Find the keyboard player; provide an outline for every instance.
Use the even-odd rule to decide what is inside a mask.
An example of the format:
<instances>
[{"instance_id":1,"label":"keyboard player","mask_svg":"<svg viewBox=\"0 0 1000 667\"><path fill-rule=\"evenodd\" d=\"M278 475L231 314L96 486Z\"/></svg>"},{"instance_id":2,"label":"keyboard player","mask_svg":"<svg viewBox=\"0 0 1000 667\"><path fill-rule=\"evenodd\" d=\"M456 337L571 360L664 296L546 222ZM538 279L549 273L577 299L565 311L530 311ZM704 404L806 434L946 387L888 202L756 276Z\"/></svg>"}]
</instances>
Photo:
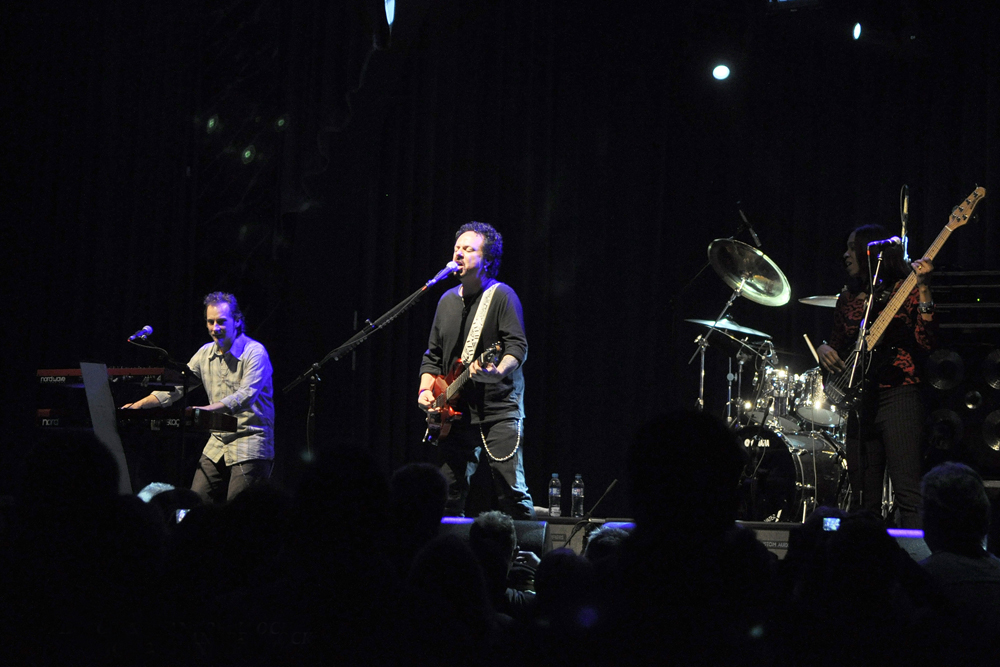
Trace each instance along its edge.
<instances>
[{"instance_id":1,"label":"keyboard player","mask_svg":"<svg viewBox=\"0 0 1000 667\"><path fill-rule=\"evenodd\" d=\"M261 343L246 336L244 319L235 296L224 292L212 292L204 298L206 326L212 341L201 347L188 363L196 382L204 386L211 404L198 408L207 411L221 411L236 415L238 424L236 433L213 432L205 446L194 475L191 488L199 494L206 503L228 502L245 489L270 477L274 456L274 414L272 369L267 351ZM179 388L172 391L155 391L141 400L121 407L134 409L165 407L182 398L183 390Z\"/></svg>"}]
</instances>

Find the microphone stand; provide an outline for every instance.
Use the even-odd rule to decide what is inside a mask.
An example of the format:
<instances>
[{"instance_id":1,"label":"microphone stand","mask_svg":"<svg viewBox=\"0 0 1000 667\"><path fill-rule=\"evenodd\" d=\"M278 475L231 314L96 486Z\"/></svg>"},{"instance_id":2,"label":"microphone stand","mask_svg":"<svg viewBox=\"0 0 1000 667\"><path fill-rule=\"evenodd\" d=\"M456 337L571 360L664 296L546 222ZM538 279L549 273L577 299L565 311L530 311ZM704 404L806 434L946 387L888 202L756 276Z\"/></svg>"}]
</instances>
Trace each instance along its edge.
<instances>
[{"instance_id":1,"label":"microphone stand","mask_svg":"<svg viewBox=\"0 0 1000 667\"><path fill-rule=\"evenodd\" d=\"M315 411L317 388L320 378L317 372L331 360L338 361L358 347L371 335L385 326L414 305L431 286L452 272L440 274L415 291L373 322L369 319L365 320L364 327L346 341L326 354L321 360L310 365L294 380L281 390L286 394L304 381L310 380L310 392L306 434L307 456L312 458L315 432Z\"/></svg>"},{"instance_id":2,"label":"microphone stand","mask_svg":"<svg viewBox=\"0 0 1000 667\"><path fill-rule=\"evenodd\" d=\"M617 483L618 479L614 479L599 499L595 502L590 511L586 512L579 522L577 522L569 535L566 539L563 546L565 547L569 545L573 537L586 525L590 523L593 512L604 498L614 487Z\"/></svg>"}]
</instances>

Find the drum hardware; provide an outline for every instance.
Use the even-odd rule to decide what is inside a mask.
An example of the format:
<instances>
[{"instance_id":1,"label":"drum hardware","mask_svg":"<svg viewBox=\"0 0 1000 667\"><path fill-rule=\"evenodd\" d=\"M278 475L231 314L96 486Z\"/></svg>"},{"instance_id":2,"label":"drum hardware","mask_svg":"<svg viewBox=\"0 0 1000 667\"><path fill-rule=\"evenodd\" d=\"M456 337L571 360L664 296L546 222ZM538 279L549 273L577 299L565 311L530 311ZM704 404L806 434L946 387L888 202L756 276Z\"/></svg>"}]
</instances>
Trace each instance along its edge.
<instances>
[{"instance_id":1,"label":"drum hardware","mask_svg":"<svg viewBox=\"0 0 1000 667\"><path fill-rule=\"evenodd\" d=\"M739 421L741 416L740 404L737 400L737 415L732 415L733 397L732 385L735 380L737 384L737 395L741 397L743 390L743 366L748 359L773 357L773 344L768 340L770 336L764 332L739 325L729 315L715 321L695 319L686 319L685 321L709 327L709 335L714 330L721 336L716 338L718 344L730 352L727 394L726 420L731 424ZM732 365L732 354L737 358L739 371L734 375ZM751 342L749 336L764 338L759 342ZM737 338L735 334L744 334L744 338ZM699 336L694 342L699 343L703 338Z\"/></svg>"},{"instance_id":2,"label":"drum hardware","mask_svg":"<svg viewBox=\"0 0 1000 667\"><path fill-rule=\"evenodd\" d=\"M697 409L704 410L705 351L712 333L718 331L735 341L737 337L723 333L722 329L735 330L731 325L721 325L734 301L741 296L766 306L780 306L789 302L791 290L787 279L776 264L762 252L746 244L731 238L714 240L708 247L709 261L719 276L734 291L719 315L709 326L708 332L695 338L697 347L688 364L701 355ZM765 333L737 326L740 333L770 338ZM742 347L749 347L745 341L739 341Z\"/></svg>"}]
</instances>

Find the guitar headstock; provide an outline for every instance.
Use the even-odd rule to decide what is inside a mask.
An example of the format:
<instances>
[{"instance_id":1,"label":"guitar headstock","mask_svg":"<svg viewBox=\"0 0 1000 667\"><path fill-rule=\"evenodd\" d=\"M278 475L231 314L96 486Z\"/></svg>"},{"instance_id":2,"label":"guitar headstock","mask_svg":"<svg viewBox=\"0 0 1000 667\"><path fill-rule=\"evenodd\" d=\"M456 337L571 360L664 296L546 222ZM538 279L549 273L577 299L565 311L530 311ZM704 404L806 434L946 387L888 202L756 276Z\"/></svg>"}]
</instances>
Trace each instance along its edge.
<instances>
[{"instance_id":1,"label":"guitar headstock","mask_svg":"<svg viewBox=\"0 0 1000 667\"><path fill-rule=\"evenodd\" d=\"M486 347L480 358L480 365L484 367L490 364L496 365L500 359L502 354L503 348L500 342L495 342Z\"/></svg>"},{"instance_id":2,"label":"guitar headstock","mask_svg":"<svg viewBox=\"0 0 1000 667\"><path fill-rule=\"evenodd\" d=\"M985 188L981 187L977 187L962 203L953 210L946 227L951 231L965 225L979 201L986 196Z\"/></svg>"}]
</instances>

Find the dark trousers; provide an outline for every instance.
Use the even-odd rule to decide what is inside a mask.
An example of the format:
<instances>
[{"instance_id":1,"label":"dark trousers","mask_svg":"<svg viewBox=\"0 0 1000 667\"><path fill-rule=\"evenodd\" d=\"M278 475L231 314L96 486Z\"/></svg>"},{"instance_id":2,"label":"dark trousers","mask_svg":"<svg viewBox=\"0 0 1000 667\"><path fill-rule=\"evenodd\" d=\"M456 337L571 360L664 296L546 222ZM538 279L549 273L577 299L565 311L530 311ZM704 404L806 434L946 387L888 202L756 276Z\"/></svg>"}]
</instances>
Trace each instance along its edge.
<instances>
[{"instance_id":1,"label":"dark trousers","mask_svg":"<svg viewBox=\"0 0 1000 667\"><path fill-rule=\"evenodd\" d=\"M226 466L223 457L217 464L202 454L190 488L200 495L206 504L229 502L241 492L253 484L267 480L270 476L273 464L272 460L250 460L237 463L232 466Z\"/></svg>"},{"instance_id":2,"label":"dark trousers","mask_svg":"<svg viewBox=\"0 0 1000 667\"><path fill-rule=\"evenodd\" d=\"M852 506L880 512L885 470L889 473L895 495L895 501L903 528L920 528L922 524L920 484L924 419L924 408L917 384L897 388L875 389L866 393L860 408L860 419L853 414L849 420L846 443L848 470L852 488Z\"/></svg>"},{"instance_id":3,"label":"dark trousers","mask_svg":"<svg viewBox=\"0 0 1000 667\"><path fill-rule=\"evenodd\" d=\"M488 450L486 457L491 473L493 488L500 510L516 519L534 519L533 502L526 484L523 465L523 420L508 419L497 422L479 425L471 424L454 424L447 438L441 441L439 454L441 469L449 484L449 489L446 514L450 516L464 516L466 500L469 494L470 482L477 469L485 440Z\"/></svg>"}]
</instances>

